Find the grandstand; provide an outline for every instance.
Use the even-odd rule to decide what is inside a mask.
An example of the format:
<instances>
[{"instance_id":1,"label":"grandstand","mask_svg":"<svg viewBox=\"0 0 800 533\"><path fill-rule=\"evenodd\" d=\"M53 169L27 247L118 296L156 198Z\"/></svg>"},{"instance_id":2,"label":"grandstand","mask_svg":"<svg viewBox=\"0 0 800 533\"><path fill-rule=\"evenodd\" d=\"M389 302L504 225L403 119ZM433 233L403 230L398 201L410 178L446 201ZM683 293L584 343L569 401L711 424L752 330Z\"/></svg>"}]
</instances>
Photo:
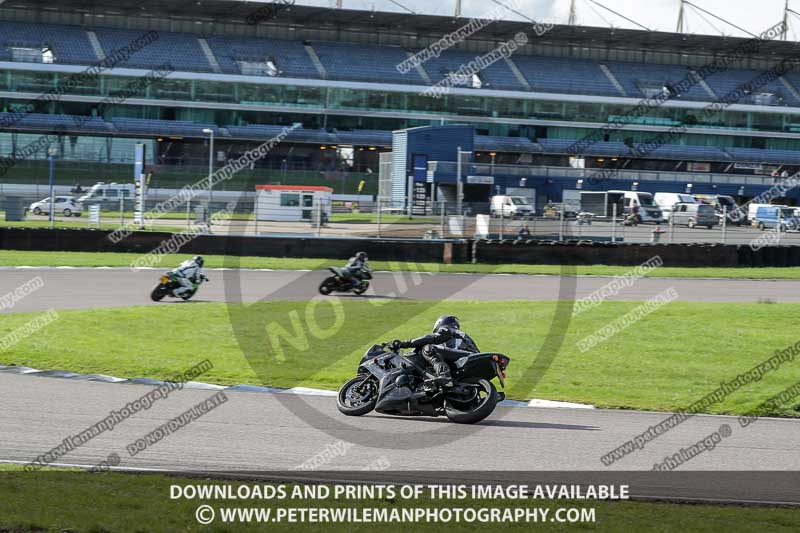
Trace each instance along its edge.
<instances>
[{"instance_id":1,"label":"grandstand","mask_svg":"<svg viewBox=\"0 0 800 533\"><path fill-rule=\"evenodd\" d=\"M393 131L416 126L467 123L476 127L474 163L491 164L495 187L472 187L467 193L476 201L503 187L517 187L523 173L528 187L545 187L548 192L540 201L555 200L590 168L619 168L617 189L637 179L647 191L647 172L668 173L676 184L695 183L696 193L715 184L730 185L741 199L754 196L773 182L771 176L800 170L800 72L791 71L768 81L720 111L707 112L703 109L793 54L797 44L770 40L730 68L699 80L696 73L702 66L729 53L745 39L562 25L537 38L528 23L498 20L465 41L403 74L396 66L467 21L447 17L294 6L254 26L246 21L259 4L232 0L210 0L191 5L175 0L131 6L121 0L103 2L19 0L0 6L0 63L7 74L0 81L0 148L4 157L23 147L33 134L62 134L62 157L112 163L128 162L130 145L145 138L152 144L153 160L161 164L201 164L209 156L204 130L213 129L218 148L230 159L295 123L304 125L258 164L265 169L378 172L378 153L391 149ZM443 98L428 97L421 92L521 31L530 34L529 44L454 88ZM59 98L32 112L24 107L40 95L57 89L67 78L103 61L151 30L159 37L98 76L82 81ZM99 104L166 63L176 70L167 78L138 89L122 103ZM614 119L627 123L573 155L574 143ZM671 99L643 115L629 116L641 99L667 91ZM676 126L686 127L686 133L655 149L642 149L655 135ZM686 76L695 81L682 93L672 92ZM524 168L499 174L513 164ZM694 163L707 164L703 174ZM13 168L3 180L13 179Z\"/></svg>"}]
</instances>

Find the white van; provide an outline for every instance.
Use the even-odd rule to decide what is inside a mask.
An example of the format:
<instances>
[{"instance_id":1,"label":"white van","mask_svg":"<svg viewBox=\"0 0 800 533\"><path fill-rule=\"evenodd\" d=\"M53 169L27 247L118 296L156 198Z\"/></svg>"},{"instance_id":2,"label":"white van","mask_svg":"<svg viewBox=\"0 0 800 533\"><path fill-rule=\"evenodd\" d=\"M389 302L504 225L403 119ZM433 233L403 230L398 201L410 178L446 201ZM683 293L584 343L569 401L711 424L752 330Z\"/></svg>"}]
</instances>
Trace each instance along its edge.
<instances>
[{"instance_id":1,"label":"white van","mask_svg":"<svg viewBox=\"0 0 800 533\"><path fill-rule=\"evenodd\" d=\"M638 214L641 218L642 223L652 222L660 225L663 221L662 211L655 202L652 194L647 192L629 191L614 190L607 193L622 194L624 213L629 214L633 212L634 208L638 208Z\"/></svg>"},{"instance_id":2,"label":"white van","mask_svg":"<svg viewBox=\"0 0 800 533\"><path fill-rule=\"evenodd\" d=\"M492 216L498 217L502 215L508 218L513 218L533 216L535 212L535 208L530 204L527 198L520 196L497 195L491 198L490 208L490 212Z\"/></svg>"},{"instance_id":3,"label":"white van","mask_svg":"<svg viewBox=\"0 0 800 533\"><path fill-rule=\"evenodd\" d=\"M79 202L84 205L100 204L104 208L111 209L118 206L121 198L128 203L134 199L135 193L135 184L123 184L99 182L92 186L86 194L79 199Z\"/></svg>"},{"instance_id":4,"label":"white van","mask_svg":"<svg viewBox=\"0 0 800 533\"><path fill-rule=\"evenodd\" d=\"M772 207L774 204L759 204L750 202L752 203L747 204L747 217L748 221L752 221L756 218L756 214L758 209L764 207Z\"/></svg>"},{"instance_id":5,"label":"white van","mask_svg":"<svg viewBox=\"0 0 800 533\"><path fill-rule=\"evenodd\" d=\"M681 203L691 204L696 202L693 196L689 194L658 192L654 196L654 202L658 205L662 212L662 221L668 221L670 216L673 211L673 205Z\"/></svg>"}]
</instances>

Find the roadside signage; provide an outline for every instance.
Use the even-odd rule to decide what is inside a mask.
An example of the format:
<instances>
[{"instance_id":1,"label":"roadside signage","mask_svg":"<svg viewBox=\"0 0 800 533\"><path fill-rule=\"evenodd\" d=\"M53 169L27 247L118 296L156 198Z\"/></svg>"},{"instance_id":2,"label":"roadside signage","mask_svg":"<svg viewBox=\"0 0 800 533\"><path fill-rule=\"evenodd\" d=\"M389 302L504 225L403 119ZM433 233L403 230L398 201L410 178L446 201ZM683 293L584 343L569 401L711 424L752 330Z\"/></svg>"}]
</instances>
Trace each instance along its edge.
<instances>
[{"instance_id":1,"label":"roadside signage","mask_svg":"<svg viewBox=\"0 0 800 533\"><path fill-rule=\"evenodd\" d=\"M89 227L95 226L99 228L100 224L100 205L96 204L94 205L90 205L88 211L88 223Z\"/></svg>"},{"instance_id":2,"label":"roadside signage","mask_svg":"<svg viewBox=\"0 0 800 533\"><path fill-rule=\"evenodd\" d=\"M146 182L147 177L144 172L145 159L146 153L145 144L135 144L134 173L135 193L134 224L140 228L144 228L144 222L145 200L147 183Z\"/></svg>"}]
</instances>

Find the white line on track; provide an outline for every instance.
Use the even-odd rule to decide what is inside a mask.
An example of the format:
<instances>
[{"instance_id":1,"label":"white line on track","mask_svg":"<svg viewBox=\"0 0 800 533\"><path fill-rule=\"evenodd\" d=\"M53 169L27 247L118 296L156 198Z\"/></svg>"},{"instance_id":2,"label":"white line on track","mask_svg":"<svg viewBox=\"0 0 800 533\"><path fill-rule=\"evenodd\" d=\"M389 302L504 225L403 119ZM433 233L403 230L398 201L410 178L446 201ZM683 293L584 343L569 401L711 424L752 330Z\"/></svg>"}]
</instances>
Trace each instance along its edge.
<instances>
[{"instance_id":1,"label":"white line on track","mask_svg":"<svg viewBox=\"0 0 800 533\"><path fill-rule=\"evenodd\" d=\"M335 391L303 387L281 388L243 384L232 386L223 386L209 383L190 381L184 384L185 389L216 390L230 390L234 392L251 392L273 394L292 394L306 396L318 396L335 397L339 393ZM47 372L46 375L37 377L68 379L79 381L97 381L101 382L139 385L143 385L147 383L135 383L130 379L106 375L77 373L66 371L45 371L32 368L0 365L0 372L5 372L35 376L41 373ZM521 401L515 400L503 400L499 405L510 407L564 408L569 409L595 409L594 405L590 405L539 399ZM149 385L164 383L159 381Z\"/></svg>"}]
</instances>

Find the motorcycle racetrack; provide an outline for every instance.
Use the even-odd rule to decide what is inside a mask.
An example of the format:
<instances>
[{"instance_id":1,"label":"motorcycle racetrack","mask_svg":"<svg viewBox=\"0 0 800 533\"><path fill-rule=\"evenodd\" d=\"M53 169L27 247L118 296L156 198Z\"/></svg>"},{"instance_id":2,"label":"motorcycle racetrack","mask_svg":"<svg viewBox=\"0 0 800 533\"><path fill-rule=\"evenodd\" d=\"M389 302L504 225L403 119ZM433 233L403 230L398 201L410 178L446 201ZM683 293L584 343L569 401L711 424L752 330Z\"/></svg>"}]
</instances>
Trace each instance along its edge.
<instances>
[{"instance_id":1,"label":"motorcycle racetrack","mask_svg":"<svg viewBox=\"0 0 800 533\"><path fill-rule=\"evenodd\" d=\"M668 413L611 409L541 408L503 405L479 426L456 425L443 418L396 418L373 413L356 419L340 415L331 396L275 394L226 390L228 402L145 451L130 457L125 446L212 394L215 390L181 390L59 459L58 464L92 466L116 452L120 458L119 469L269 475L302 465L325 450L339 446L343 450L316 468L344 481L373 464L385 470L411 470L406 479L417 482L458 480L453 471L473 469L482 471L483 481L512 481L504 471L515 471L522 481L529 472L603 472L647 470L715 434L713 446L674 468L681 472L800 471L796 447L800 434L800 424L792 419L764 418L745 428L735 416L697 415L606 465L601 458L666 419ZM146 306L186 308L205 302L238 302L305 301L318 296L317 288L327 272L207 270L211 283L203 285L194 301L153 303L147 297L162 270L135 271L112 268L0 268L0 296L38 276L44 281L40 288L1 311L6 314ZM64 379L0 372L0 428L0 462L26 463L146 392L146 385L104 383L80 378ZM342 301L430 301L483 302L556 300L571 283L574 299L586 297L610 282L613 278L506 275L417 274L434 282L416 284L410 274L377 273L366 298L342 295ZM787 281L645 278L607 299L639 303L672 288L681 302L718 303L720 314L736 302L791 303L800 301L800 281ZM788 481L704 483L667 475L661 482L641 485L637 497L800 505L800 485ZM618 365L631 364L629 348L619 349ZM704 392L720 383L711 379ZM687 347L702 356L702 349Z\"/></svg>"},{"instance_id":2,"label":"motorcycle racetrack","mask_svg":"<svg viewBox=\"0 0 800 533\"><path fill-rule=\"evenodd\" d=\"M48 267L36 268L0 267L0 295L8 293L37 275L44 280L44 285L34 296L20 300L11 310L15 312L38 311L50 309L79 309L158 305L150 301L148 296L163 269L96 268ZM474 274L420 273L413 276L433 277L434 283L414 283L409 273L377 272L366 297L403 300L464 300L487 301L522 300L558 300L562 277L500 274L492 275ZM800 280L758 280L643 278L607 300L640 301L649 299L671 287L675 288L680 300L700 302L800 302ZM328 272L233 270L207 270L212 282L203 285L194 301L215 302L251 302L274 299L287 300L308 300L318 295L317 288ZM597 276L577 277L574 292L574 299L585 298L615 279ZM357 298L352 295L341 295L346 298Z\"/></svg>"},{"instance_id":3,"label":"motorcycle racetrack","mask_svg":"<svg viewBox=\"0 0 800 533\"><path fill-rule=\"evenodd\" d=\"M186 390L174 392L168 401L156 404L58 460L59 464L93 466L114 453L120 455L120 469L236 474L258 473L265 477L296 468L327 449L340 445L342 453L323 463L317 470L339 472L344 480L356 478L370 464L381 465L383 470L414 471L403 476L410 481L444 483L461 481L455 470L482 470L481 482L513 482L515 470L520 481L528 479L531 471L568 471L651 470L654 464L729 423L734 433L713 451L694 458L691 471L800 471L800 461L795 450L800 428L794 421L773 419L759 421L756 428L740 429L734 417L697 416L616 463L613 469L606 468L598 457L667 417L658 413L598 410L501 407L478 428L453 424L442 418L399 418L373 414L355 419L339 416L332 397L304 397L303 401L338 423L314 428L278 400L279 395L227 391L227 403L134 457L125 452L127 445L210 395L214 391ZM0 390L4 390L4 403L0 411L2 461L25 463L60 443L65 436L77 434L124 404L135 400L147 389L143 386L67 380L0 373ZM667 475L661 483L638 486L637 496L684 500L787 503L800 505L800 485L773 480L768 488L752 481L733 486L709 482L710 486ZM357 444L366 430L384 435L383 445L370 447Z\"/></svg>"}]
</instances>

